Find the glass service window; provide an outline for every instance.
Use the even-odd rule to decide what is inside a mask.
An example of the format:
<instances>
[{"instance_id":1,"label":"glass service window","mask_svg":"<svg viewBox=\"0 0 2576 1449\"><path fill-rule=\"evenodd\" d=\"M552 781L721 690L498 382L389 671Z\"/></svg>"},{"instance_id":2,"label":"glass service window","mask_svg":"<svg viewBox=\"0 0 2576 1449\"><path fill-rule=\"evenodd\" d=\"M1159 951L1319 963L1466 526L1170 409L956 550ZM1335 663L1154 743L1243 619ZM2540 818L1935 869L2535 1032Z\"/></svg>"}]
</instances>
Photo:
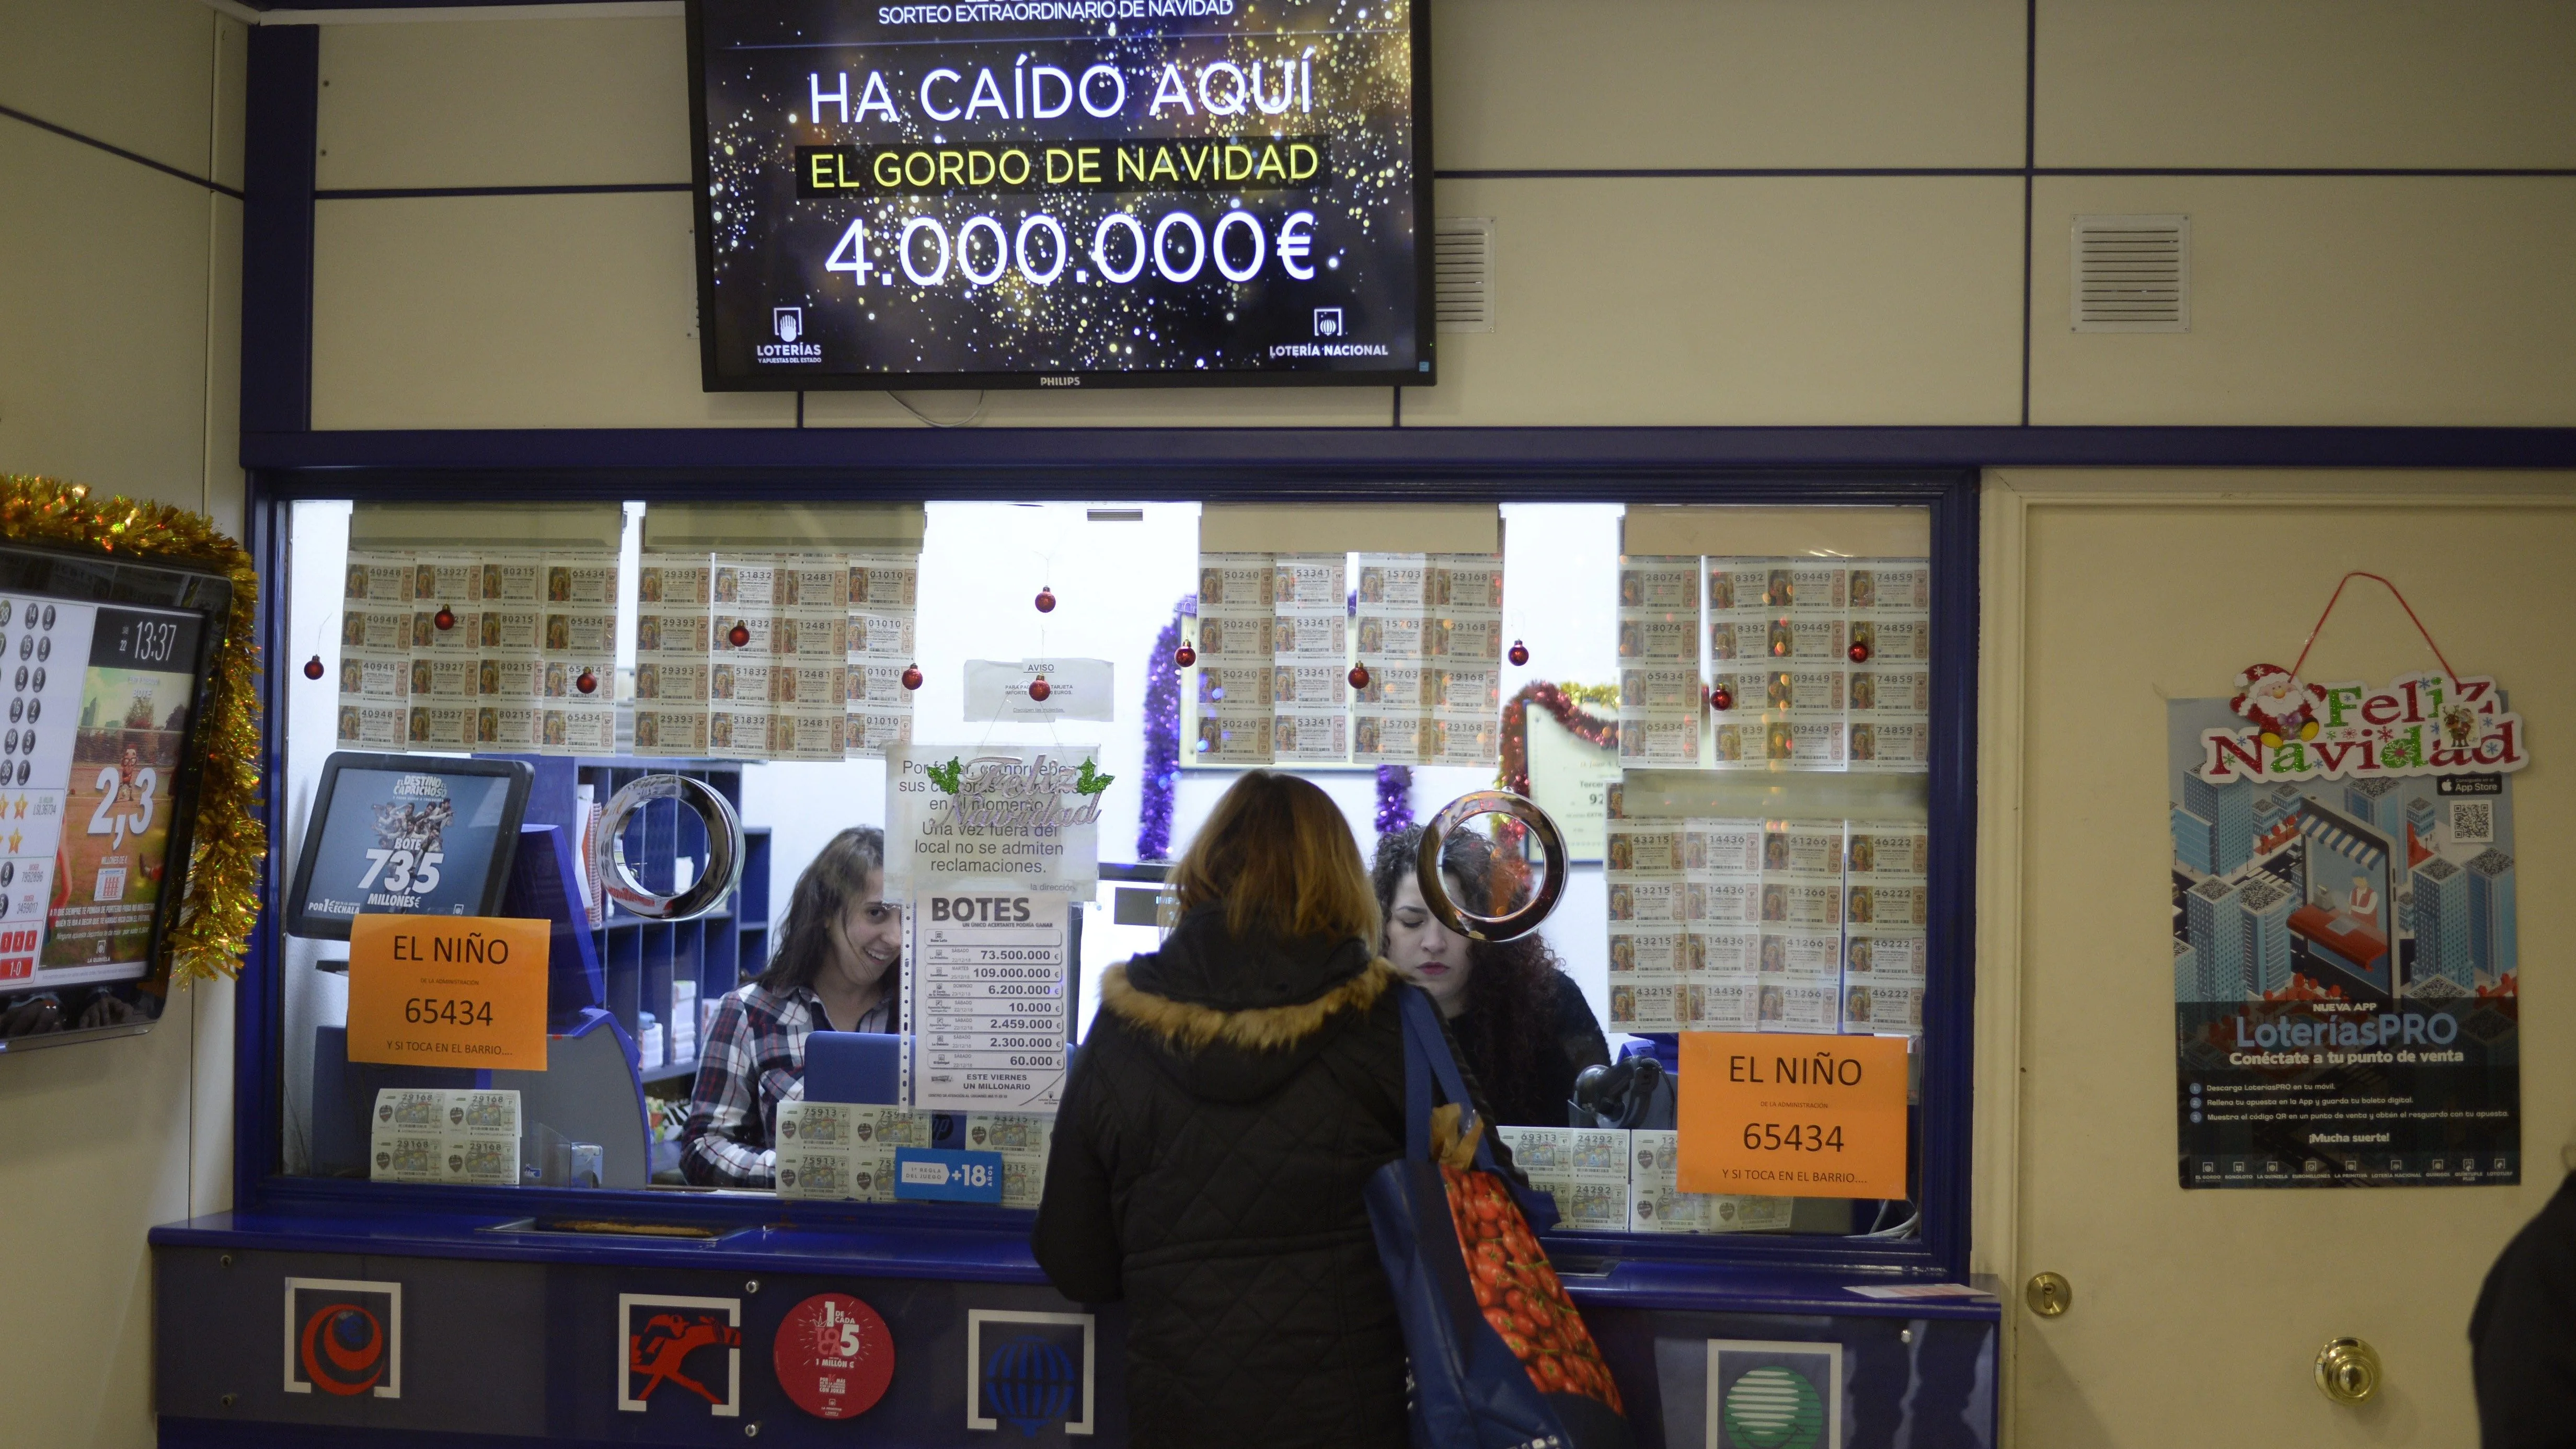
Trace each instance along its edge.
<instances>
[{"instance_id":1,"label":"glass service window","mask_svg":"<svg viewBox=\"0 0 2576 1449\"><path fill-rule=\"evenodd\" d=\"M299 1176L771 1193L860 1203L892 1201L901 1147L995 1152L1002 1205L1033 1208L1042 1189L1051 1083L1096 1013L1102 972L1157 945L1173 920L1161 875L1244 768L1291 770L1337 800L1382 881L1388 958L1441 1002L1522 1168L1557 1199L1567 1230L1688 1236L1740 1233L1914 1236L1920 1218L1908 1201L1706 1196L1679 1191L1669 1086L1679 1032L1866 1033L1906 1038L1919 1081L1932 904L1927 794L1933 670L1926 510L1617 505L1267 506L1105 503L292 505L288 648L308 665L286 690L283 860L304 852L318 784L335 753L416 758L423 792L455 756L521 760L529 778L508 915L561 868L543 1072L395 1060L351 1036L348 942L285 935L283 1171ZM1008 750L1058 751L1095 781L1097 876L1021 923L971 919L887 879L879 847L851 830L889 825L890 773ZM1534 798L1560 826L1569 860L1555 912L1525 941L1474 946L1442 928L1399 857L1444 803L1497 785ZM705 782L743 825L739 883L697 919L660 920L612 901L591 850L621 789L669 773ZM629 814L616 843L646 894L677 895L729 866L695 813L659 798ZM1527 833L1485 817L1440 846L1449 894L1479 910L1524 901L1546 867ZM368 799L369 822L418 862L426 798ZM812 1058L813 1030L889 1038Z\"/></svg>"}]
</instances>

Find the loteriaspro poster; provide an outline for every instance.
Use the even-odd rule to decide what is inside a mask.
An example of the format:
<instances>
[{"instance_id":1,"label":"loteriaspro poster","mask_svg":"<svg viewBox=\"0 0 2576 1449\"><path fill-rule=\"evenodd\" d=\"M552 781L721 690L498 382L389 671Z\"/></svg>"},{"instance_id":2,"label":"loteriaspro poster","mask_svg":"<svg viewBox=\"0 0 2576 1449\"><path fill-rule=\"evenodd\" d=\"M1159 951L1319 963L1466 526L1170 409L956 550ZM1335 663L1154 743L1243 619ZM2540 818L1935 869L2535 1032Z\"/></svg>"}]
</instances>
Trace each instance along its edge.
<instances>
[{"instance_id":1,"label":"loteriaspro poster","mask_svg":"<svg viewBox=\"0 0 2576 1449\"><path fill-rule=\"evenodd\" d=\"M2238 697L2169 703L2169 809L2180 1182L2187 1188L2509 1184L2520 1181L2516 891L2511 773L2529 760L2524 726L2492 679L2413 674L2383 687L2354 683L2311 687L2270 666L2257 666Z\"/></svg>"}]
</instances>

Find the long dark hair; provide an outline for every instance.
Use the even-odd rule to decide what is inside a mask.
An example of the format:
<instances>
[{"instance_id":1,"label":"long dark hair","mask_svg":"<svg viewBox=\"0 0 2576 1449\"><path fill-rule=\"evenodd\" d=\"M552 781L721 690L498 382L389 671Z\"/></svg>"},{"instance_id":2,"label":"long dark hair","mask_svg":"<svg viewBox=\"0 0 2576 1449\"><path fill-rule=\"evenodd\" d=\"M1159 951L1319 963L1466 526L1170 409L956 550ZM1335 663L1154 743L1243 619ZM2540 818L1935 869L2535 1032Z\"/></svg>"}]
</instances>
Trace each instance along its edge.
<instances>
[{"instance_id":1,"label":"long dark hair","mask_svg":"<svg viewBox=\"0 0 2576 1449\"><path fill-rule=\"evenodd\" d=\"M840 832L814 857L796 882L774 951L756 981L765 990L779 995L808 984L839 949L838 925L851 906L863 898L870 872L883 870L885 834L877 827L851 827Z\"/></svg>"},{"instance_id":2,"label":"long dark hair","mask_svg":"<svg viewBox=\"0 0 2576 1449\"><path fill-rule=\"evenodd\" d=\"M1450 1023L1488 1094L1498 1100L1516 1096L1535 1078L1544 1049L1554 1036L1560 961L1540 936L1533 934L1503 944L1469 941L1465 1016ZM1420 830L1407 828L1380 836L1371 877L1382 913L1390 914L1399 884L1417 870ZM1442 856L1445 873L1456 876L1470 902L1488 899L1495 883L1492 850L1480 839L1463 831L1453 834Z\"/></svg>"}]
</instances>

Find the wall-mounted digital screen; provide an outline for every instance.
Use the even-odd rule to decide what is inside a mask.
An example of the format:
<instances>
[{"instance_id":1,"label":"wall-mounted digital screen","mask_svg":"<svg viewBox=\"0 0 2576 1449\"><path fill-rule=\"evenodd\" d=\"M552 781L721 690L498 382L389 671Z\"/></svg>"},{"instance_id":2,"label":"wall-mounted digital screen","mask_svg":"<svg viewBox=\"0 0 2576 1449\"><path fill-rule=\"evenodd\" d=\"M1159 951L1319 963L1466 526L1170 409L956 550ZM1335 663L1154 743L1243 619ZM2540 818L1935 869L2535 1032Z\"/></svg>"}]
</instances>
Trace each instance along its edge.
<instances>
[{"instance_id":1,"label":"wall-mounted digital screen","mask_svg":"<svg viewBox=\"0 0 2576 1449\"><path fill-rule=\"evenodd\" d=\"M10 1047L102 1028L141 1029L158 1011L158 988L136 994L156 973L159 939L185 888L199 770L191 746L211 658L229 607L230 587L221 577L121 560L0 544L0 1035Z\"/></svg>"},{"instance_id":2,"label":"wall-mounted digital screen","mask_svg":"<svg viewBox=\"0 0 2576 1449\"><path fill-rule=\"evenodd\" d=\"M963 3L883 4L837 0L691 0L703 380L709 390L1268 383L1423 384L1433 383L1427 14L1418 0L967 0Z\"/></svg>"},{"instance_id":3,"label":"wall-mounted digital screen","mask_svg":"<svg viewBox=\"0 0 2576 1449\"><path fill-rule=\"evenodd\" d=\"M525 762L337 752L327 759L288 904L291 931L309 937L348 940L351 922L358 914L498 915L534 774Z\"/></svg>"}]
</instances>

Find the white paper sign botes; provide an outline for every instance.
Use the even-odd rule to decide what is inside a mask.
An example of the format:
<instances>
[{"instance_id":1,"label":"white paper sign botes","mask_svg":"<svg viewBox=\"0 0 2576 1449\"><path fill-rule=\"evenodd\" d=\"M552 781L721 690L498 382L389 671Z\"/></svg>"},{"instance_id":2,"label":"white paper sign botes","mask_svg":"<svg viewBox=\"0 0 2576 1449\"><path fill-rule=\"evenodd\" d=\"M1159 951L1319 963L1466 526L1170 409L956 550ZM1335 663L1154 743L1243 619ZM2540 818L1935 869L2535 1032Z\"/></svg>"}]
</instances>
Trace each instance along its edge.
<instances>
[{"instance_id":1,"label":"white paper sign botes","mask_svg":"<svg viewBox=\"0 0 2576 1449\"><path fill-rule=\"evenodd\" d=\"M1066 719L1108 722L1113 718L1113 667L1108 660L1063 658L1055 659L1024 659L1017 662L966 660L964 716L969 721L1036 721ZM1048 695L1043 701L1031 698L1030 684L1041 677L1049 683Z\"/></svg>"},{"instance_id":2,"label":"white paper sign botes","mask_svg":"<svg viewBox=\"0 0 2576 1449\"><path fill-rule=\"evenodd\" d=\"M1090 891L1097 883L1097 829L1101 797L1113 777L1097 773L1095 748L938 746L917 743L888 749L888 779L886 888L889 899L957 887Z\"/></svg>"}]
</instances>

